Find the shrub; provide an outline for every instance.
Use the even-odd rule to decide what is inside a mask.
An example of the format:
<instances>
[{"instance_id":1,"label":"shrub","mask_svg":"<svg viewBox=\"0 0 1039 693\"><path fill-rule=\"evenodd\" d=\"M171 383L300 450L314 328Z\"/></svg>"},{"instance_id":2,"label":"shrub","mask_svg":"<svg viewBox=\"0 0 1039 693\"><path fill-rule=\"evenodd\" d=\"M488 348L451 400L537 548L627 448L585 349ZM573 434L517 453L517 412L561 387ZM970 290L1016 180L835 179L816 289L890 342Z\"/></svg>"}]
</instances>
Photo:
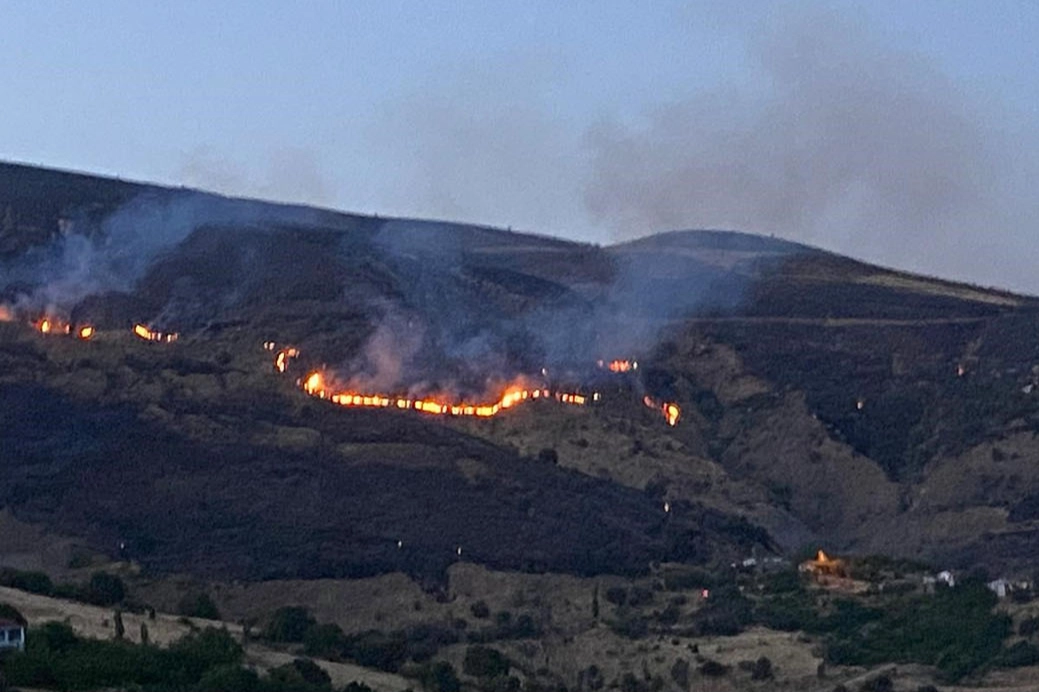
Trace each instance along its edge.
<instances>
[{"instance_id":1,"label":"shrub","mask_svg":"<svg viewBox=\"0 0 1039 693\"><path fill-rule=\"evenodd\" d=\"M220 614L215 604L209 596L203 592L199 592L201 593L185 595L180 601L177 608L179 614L184 616L214 620L220 620Z\"/></svg>"},{"instance_id":2,"label":"shrub","mask_svg":"<svg viewBox=\"0 0 1039 693\"><path fill-rule=\"evenodd\" d=\"M617 606L624 606L627 601L627 589L619 586L615 586L607 589L604 596L607 601Z\"/></svg>"},{"instance_id":3,"label":"shrub","mask_svg":"<svg viewBox=\"0 0 1039 693\"><path fill-rule=\"evenodd\" d=\"M389 634L378 631L368 631L348 638L346 650L346 656L364 666L377 668L384 671L397 672L407 658L407 641L403 633L397 633Z\"/></svg>"},{"instance_id":4,"label":"shrub","mask_svg":"<svg viewBox=\"0 0 1039 693\"><path fill-rule=\"evenodd\" d=\"M343 656L347 648L347 637L339 626L335 624L316 624L307 629L303 639L304 652L310 656L328 659L335 659Z\"/></svg>"},{"instance_id":5,"label":"shrub","mask_svg":"<svg viewBox=\"0 0 1039 693\"><path fill-rule=\"evenodd\" d=\"M281 607L274 612L265 632L267 639L277 642L302 642L308 629L317 623L305 608L298 606Z\"/></svg>"},{"instance_id":6,"label":"shrub","mask_svg":"<svg viewBox=\"0 0 1039 693\"><path fill-rule=\"evenodd\" d=\"M48 596L53 594L54 586L50 578L44 573L36 571L25 571L6 568L0 570L0 585L10 587L29 592Z\"/></svg>"},{"instance_id":7,"label":"shrub","mask_svg":"<svg viewBox=\"0 0 1039 693\"><path fill-rule=\"evenodd\" d=\"M894 690L894 685L891 677L887 674L881 674L864 681L860 690L865 691L872 691L881 692Z\"/></svg>"},{"instance_id":8,"label":"shrub","mask_svg":"<svg viewBox=\"0 0 1039 693\"><path fill-rule=\"evenodd\" d=\"M484 619L489 618L490 614L490 610L486 602L480 600L471 605L470 610L473 616L477 618Z\"/></svg>"},{"instance_id":9,"label":"shrub","mask_svg":"<svg viewBox=\"0 0 1039 693\"><path fill-rule=\"evenodd\" d=\"M93 574L89 582L87 593L89 602L102 606L111 606L122 602L126 594L124 582L118 577L104 572L98 572Z\"/></svg>"},{"instance_id":10,"label":"shrub","mask_svg":"<svg viewBox=\"0 0 1039 693\"><path fill-rule=\"evenodd\" d=\"M751 679L757 681L763 681L773 678L773 668L771 660L767 656L762 656L755 661L751 673Z\"/></svg>"},{"instance_id":11,"label":"shrub","mask_svg":"<svg viewBox=\"0 0 1039 693\"><path fill-rule=\"evenodd\" d=\"M1029 637L1033 635L1037 632L1039 632L1039 617L1030 617L1022 620L1017 633L1023 637Z\"/></svg>"},{"instance_id":12,"label":"shrub","mask_svg":"<svg viewBox=\"0 0 1039 693\"><path fill-rule=\"evenodd\" d=\"M680 658L673 663L670 671L671 677L682 690L688 690L689 684L689 672L690 666L687 660Z\"/></svg>"},{"instance_id":13,"label":"shrub","mask_svg":"<svg viewBox=\"0 0 1039 693\"><path fill-rule=\"evenodd\" d=\"M423 690L436 691L461 691L461 683L453 666L445 661L439 661L425 666L419 675Z\"/></svg>"},{"instance_id":14,"label":"shrub","mask_svg":"<svg viewBox=\"0 0 1039 693\"><path fill-rule=\"evenodd\" d=\"M1039 647L1026 641L1018 641L1008 648L1006 648L992 661L996 666L1007 667L1014 667L1031 666L1039 663Z\"/></svg>"},{"instance_id":15,"label":"shrub","mask_svg":"<svg viewBox=\"0 0 1039 693\"><path fill-rule=\"evenodd\" d=\"M260 680L256 673L239 665L227 664L210 668L202 676L199 681L199 690L214 691L237 691L260 690Z\"/></svg>"},{"instance_id":16,"label":"shrub","mask_svg":"<svg viewBox=\"0 0 1039 693\"><path fill-rule=\"evenodd\" d=\"M331 679L327 673L310 659L297 658L291 662L269 670L268 677L272 686L279 690L296 691L320 691L331 690Z\"/></svg>"},{"instance_id":17,"label":"shrub","mask_svg":"<svg viewBox=\"0 0 1039 693\"><path fill-rule=\"evenodd\" d=\"M479 645L474 645L467 648L463 664L463 671L468 675L483 679L493 679L507 674L510 667L508 659L498 651L492 648Z\"/></svg>"},{"instance_id":18,"label":"shrub","mask_svg":"<svg viewBox=\"0 0 1039 693\"><path fill-rule=\"evenodd\" d=\"M25 618L17 609L10 605L5 603L0 603L0 619L11 620L24 626L28 624Z\"/></svg>"},{"instance_id":19,"label":"shrub","mask_svg":"<svg viewBox=\"0 0 1039 693\"><path fill-rule=\"evenodd\" d=\"M707 659L699 668L700 673L705 676L718 677L725 675L730 671L730 667L713 660Z\"/></svg>"}]
</instances>

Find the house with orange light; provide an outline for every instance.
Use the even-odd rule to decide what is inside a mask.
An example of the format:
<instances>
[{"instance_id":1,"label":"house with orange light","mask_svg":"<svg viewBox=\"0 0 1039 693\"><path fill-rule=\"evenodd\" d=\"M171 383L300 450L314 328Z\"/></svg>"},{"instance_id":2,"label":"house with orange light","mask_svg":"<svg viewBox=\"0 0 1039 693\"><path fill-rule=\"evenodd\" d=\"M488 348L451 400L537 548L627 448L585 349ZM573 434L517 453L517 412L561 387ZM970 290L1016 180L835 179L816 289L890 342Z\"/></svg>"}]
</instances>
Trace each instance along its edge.
<instances>
[{"instance_id":1,"label":"house with orange light","mask_svg":"<svg viewBox=\"0 0 1039 693\"><path fill-rule=\"evenodd\" d=\"M802 562L798 568L799 572L808 574L817 579L823 581L827 578L831 578L844 579L849 577L846 563L843 559L830 557L824 551L820 549L814 559L810 559Z\"/></svg>"}]
</instances>

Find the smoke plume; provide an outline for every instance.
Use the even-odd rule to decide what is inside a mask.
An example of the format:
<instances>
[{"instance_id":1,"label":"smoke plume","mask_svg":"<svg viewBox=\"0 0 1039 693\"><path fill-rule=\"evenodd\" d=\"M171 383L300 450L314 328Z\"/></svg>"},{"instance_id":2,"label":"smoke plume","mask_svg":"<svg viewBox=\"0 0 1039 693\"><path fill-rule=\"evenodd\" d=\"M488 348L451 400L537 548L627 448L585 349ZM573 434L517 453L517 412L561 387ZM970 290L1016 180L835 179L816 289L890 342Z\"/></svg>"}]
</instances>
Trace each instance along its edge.
<instances>
[{"instance_id":1,"label":"smoke plume","mask_svg":"<svg viewBox=\"0 0 1039 693\"><path fill-rule=\"evenodd\" d=\"M587 134L593 169L584 197L591 216L622 238L676 228L725 228L778 235L905 268L1037 289L1027 265L1008 262L1027 241L1022 235L1035 204L1015 197L1011 149L987 125L983 107L921 55L901 49L832 12L795 10L776 25L751 37L748 51L769 87L751 92L730 91L662 105L649 112L642 127L630 127L611 122L600 123Z\"/></svg>"}]
</instances>

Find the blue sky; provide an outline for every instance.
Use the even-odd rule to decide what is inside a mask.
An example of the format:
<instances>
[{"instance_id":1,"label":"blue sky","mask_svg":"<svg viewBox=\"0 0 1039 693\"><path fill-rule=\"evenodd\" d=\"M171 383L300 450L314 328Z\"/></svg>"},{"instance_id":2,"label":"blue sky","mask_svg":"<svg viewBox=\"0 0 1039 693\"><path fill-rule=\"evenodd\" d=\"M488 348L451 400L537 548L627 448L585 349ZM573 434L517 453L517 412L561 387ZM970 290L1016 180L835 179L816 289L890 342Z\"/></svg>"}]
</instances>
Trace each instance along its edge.
<instances>
[{"instance_id":1,"label":"blue sky","mask_svg":"<svg viewBox=\"0 0 1039 693\"><path fill-rule=\"evenodd\" d=\"M4 87L0 158L360 211L483 222L604 243L674 227L731 227L792 238L906 268L1039 292L1039 277L1032 279L1039 99L1039 4L1027 2L836 2L824 3L535 2L52 2L0 2L0 82Z\"/></svg>"}]
</instances>

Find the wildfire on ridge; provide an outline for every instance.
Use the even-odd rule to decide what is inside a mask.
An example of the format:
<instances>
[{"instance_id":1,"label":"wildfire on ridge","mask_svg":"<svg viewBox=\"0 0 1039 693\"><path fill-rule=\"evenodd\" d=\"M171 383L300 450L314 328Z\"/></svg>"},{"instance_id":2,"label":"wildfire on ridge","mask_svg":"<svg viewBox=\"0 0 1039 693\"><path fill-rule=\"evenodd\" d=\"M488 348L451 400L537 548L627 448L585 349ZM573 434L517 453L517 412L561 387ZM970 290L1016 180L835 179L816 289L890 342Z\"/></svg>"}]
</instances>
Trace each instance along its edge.
<instances>
[{"instance_id":1,"label":"wildfire on ridge","mask_svg":"<svg viewBox=\"0 0 1039 693\"><path fill-rule=\"evenodd\" d=\"M96 331L94 327L90 325L81 325L73 329L72 324L60 318L49 316L45 316L40 318L33 323L33 327L42 334L55 335L74 335L78 338L85 341L92 339L95 335Z\"/></svg>"},{"instance_id":2,"label":"wildfire on ridge","mask_svg":"<svg viewBox=\"0 0 1039 693\"><path fill-rule=\"evenodd\" d=\"M362 393L336 389L329 385L322 371L316 370L297 380L297 384L306 394L346 407L393 408L401 410L412 410L430 414L489 418L526 401L552 399L564 404L581 406L600 401L602 395L597 391L590 394L556 391L543 387L531 388L524 383L517 382L505 387L498 401L481 403L452 401L446 397L434 395L418 398L380 394ZM679 406L671 401L658 405L647 395L644 399L646 405L661 412L670 426L676 426L681 415ZM292 346L278 351L275 361L275 370L281 373L287 372L288 360L299 356L300 351ZM263 348L272 352L276 347L273 342L263 342Z\"/></svg>"},{"instance_id":3,"label":"wildfire on ridge","mask_svg":"<svg viewBox=\"0 0 1039 693\"><path fill-rule=\"evenodd\" d=\"M0 322L9 322L14 320L14 314L12 310L6 305L0 303Z\"/></svg>"},{"instance_id":4,"label":"wildfire on ridge","mask_svg":"<svg viewBox=\"0 0 1039 693\"><path fill-rule=\"evenodd\" d=\"M497 401L484 403L463 402L453 402L437 396L419 398L399 397L377 394L364 394L349 392L332 392L320 371L313 371L300 381L300 385L307 394L324 399L341 406L350 407L394 408L402 410L414 410L429 414L489 418L526 401L542 399L554 399L564 404L581 405L598 400L598 392L591 396L575 393L553 392L546 388L529 389L518 386L508 386Z\"/></svg>"},{"instance_id":5,"label":"wildfire on ridge","mask_svg":"<svg viewBox=\"0 0 1039 693\"><path fill-rule=\"evenodd\" d=\"M133 333L138 337L146 341L169 343L176 341L179 337L179 333L166 333L154 331L142 324L138 323L133 326Z\"/></svg>"},{"instance_id":6,"label":"wildfire on ridge","mask_svg":"<svg viewBox=\"0 0 1039 693\"><path fill-rule=\"evenodd\" d=\"M59 318L49 317L40 317L34 324L34 327L43 334L70 334L71 330L71 325Z\"/></svg>"},{"instance_id":7,"label":"wildfire on ridge","mask_svg":"<svg viewBox=\"0 0 1039 693\"><path fill-rule=\"evenodd\" d=\"M291 347L280 349L277 354L275 360L275 370L279 373L285 373L288 367L288 361L298 357L299 353L298 349ZM270 351L274 350L275 346L275 342L264 342L264 348ZM267 345L270 345L269 349Z\"/></svg>"},{"instance_id":8,"label":"wildfire on ridge","mask_svg":"<svg viewBox=\"0 0 1039 693\"><path fill-rule=\"evenodd\" d=\"M658 410L662 413L669 426L676 426L681 417L681 412L680 408L676 403L670 402L656 403L649 395L643 397L643 402L648 408Z\"/></svg>"}]
</instances>

